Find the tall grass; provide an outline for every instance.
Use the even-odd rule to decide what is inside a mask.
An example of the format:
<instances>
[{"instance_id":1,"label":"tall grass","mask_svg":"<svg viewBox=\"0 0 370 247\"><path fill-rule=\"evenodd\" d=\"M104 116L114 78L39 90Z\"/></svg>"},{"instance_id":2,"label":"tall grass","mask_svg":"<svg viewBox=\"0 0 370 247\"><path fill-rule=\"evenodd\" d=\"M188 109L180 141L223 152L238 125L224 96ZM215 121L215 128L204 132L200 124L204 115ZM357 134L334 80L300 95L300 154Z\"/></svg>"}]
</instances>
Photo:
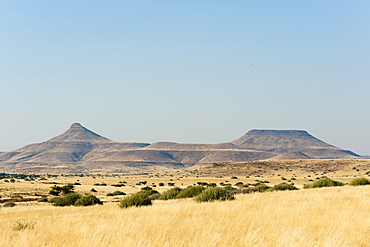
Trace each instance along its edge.
<instances>
[{"instance_id":1,"label":"tall grass","mask_svg":"<svg viewBox=\"0 0 370 247\"><path fill-rule=\"evenodd\" d=\"M164 246L177 246L181 247L194 246L210 247L223 246L246 246L261 247L272 246L281 247L290 246L294 247L309 246L328 247L335 246L369 246L370 217L366 217L370 209L370 186L349 187L300 190L287 192L283 191L237 195L236 200L207 203L195 203L192 199L161 201L155 201L152 207L133 207L122 210L115 203L88 207L54 207L50 205L28 206L19 206L12 208L0 208L0 246L68 246L72 247L83 246L96 247L119 246L151 246L155 247ZM35 226L19 230L13 230L18 221L25 222L31 222Z\"/></svg>"}]
</instances>

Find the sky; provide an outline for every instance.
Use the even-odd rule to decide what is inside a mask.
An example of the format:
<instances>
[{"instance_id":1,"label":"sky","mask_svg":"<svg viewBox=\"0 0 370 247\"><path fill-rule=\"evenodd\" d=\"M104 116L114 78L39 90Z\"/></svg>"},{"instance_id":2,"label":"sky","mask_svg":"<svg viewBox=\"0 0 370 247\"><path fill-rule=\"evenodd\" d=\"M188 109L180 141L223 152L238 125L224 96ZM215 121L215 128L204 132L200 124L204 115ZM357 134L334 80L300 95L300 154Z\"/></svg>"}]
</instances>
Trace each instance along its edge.
<instances>
[{"instance_id":1,"label":"sky","mask_svg":"<svg viewBox=\"0 0 370 247\"><path fill-rule=\"evenodd\" d=\"M39 0L0 0L0 151L9 151L33 143L45 141L67 130L72 123L76 122L112 140L126 142L146 142L169 141L187 143L218 143L232 141L252 129L295 129L306 130L315 137L338 147L351 150L361 155L370 155L370 14L370 1L327 0L293 1L282 0L218 1L177 1L71 0L61 1Z\"/></svg>"}]
</instances>

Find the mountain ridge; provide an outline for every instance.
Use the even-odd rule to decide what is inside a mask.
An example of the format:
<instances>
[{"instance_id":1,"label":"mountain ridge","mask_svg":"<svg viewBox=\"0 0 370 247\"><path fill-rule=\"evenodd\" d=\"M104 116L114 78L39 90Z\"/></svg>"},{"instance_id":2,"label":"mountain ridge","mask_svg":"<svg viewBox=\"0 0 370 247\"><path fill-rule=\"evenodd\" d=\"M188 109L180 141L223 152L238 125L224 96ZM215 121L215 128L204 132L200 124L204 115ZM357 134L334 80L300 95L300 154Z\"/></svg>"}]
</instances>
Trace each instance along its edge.
<instances>
[{"instance_id":1,"label":"mountain ridge","mask_svg":"<svg viewBox=\"0 0 370 247\"><path fill-rule=\"evenodd\" d=\"M44 142L31 144L9 152L0 153L0 171L9 171L29 173L34 172L63 173L90 172L153 172L184 169L188 167L208 165L215 162L238 162L270 159L286 152L301 152L293 154L298 157L327 158L354 158L359 156L348 150L341 149L317 139L304 130L251 130L241 137L228 143L208 144L189 144L170 142L143 143L127 142L116 142L102 136L84 127L78 123L73 123L67 131Z\"/></svg>"}]
</instances>

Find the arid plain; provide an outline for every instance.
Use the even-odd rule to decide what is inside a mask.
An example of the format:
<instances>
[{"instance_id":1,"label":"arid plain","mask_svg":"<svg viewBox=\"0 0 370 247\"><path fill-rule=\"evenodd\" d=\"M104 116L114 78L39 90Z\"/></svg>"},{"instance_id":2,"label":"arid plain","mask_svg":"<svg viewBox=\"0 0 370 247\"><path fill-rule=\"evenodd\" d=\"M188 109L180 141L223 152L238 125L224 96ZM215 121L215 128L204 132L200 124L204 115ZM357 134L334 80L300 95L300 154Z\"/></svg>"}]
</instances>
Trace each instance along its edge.
<instances>
[{"instance_id":1,"label":"arid plain","mask_svg":"<svg viewBox=\"0 0 370 247\"><path fill-rule=\"evenodd\" d=\"M0 246L369 246L370 221L367 216L370 209L370 186L345 186L310 189L302 189L303 184L309 184L324 176L346 183L357 177L367 177L370 170L370 159L318 160L305 160L261 161L234 163L220 163L196 169L171 173L143 174L132 174L40 176L33 180L15 179L11 182L1 181L1 200L14 199L16 207L0 207L1 218ZM269 186L284 182L296 185L300 190L256 193L235 195L235 200L231 201L196 203L193 199L155 200L152 206L134 207L123 209L118 206L118 202L126 196L107 196L108 193L119 190L128 195L139 191L144 187L149 186L161 193L176 186L183 188L200 183L215 183L219 186L231 186L238 188L235 184L254 184L262 181ZM103 201L104 205L84 207L54 207L49 202L37 202L43 195L52 196L47 193L53 185L75 184L75 191L82 194L93 194ZM33 199L33 201L16 202L27 198ZM117 184L125 184L121 187L116 187Z\"/></svg>"}]
</instances>

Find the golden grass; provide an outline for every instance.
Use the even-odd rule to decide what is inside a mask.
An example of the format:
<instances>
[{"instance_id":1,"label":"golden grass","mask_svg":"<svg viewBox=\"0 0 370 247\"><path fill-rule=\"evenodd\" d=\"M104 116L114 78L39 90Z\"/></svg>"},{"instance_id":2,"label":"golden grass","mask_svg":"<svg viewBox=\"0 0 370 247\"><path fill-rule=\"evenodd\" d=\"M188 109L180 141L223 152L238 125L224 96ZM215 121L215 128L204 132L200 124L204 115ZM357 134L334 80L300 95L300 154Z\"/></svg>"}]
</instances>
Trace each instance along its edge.
<instances>
[{"instance_id":1,"label":"golden grass","mask_svg":"<svg viewBox=\"0 0 370 247\"><path fill-rule=\"evenodd\" d=\"M155 201L153 206L135 208L121 209L114 203L90 207L73 207L59 208L48 205L26 206L17 206L13 208L0 208L0 246L116 246L236 246L370 246L369 238L370 230L370 186L354 187L339 187L292 191L287 191L238 195L234 201L207 203L195 203L192 199L168 201ZM15 230L14 226L20 221L26 223L35 223L32 229Z\"/></svg>"}]
</instances>

